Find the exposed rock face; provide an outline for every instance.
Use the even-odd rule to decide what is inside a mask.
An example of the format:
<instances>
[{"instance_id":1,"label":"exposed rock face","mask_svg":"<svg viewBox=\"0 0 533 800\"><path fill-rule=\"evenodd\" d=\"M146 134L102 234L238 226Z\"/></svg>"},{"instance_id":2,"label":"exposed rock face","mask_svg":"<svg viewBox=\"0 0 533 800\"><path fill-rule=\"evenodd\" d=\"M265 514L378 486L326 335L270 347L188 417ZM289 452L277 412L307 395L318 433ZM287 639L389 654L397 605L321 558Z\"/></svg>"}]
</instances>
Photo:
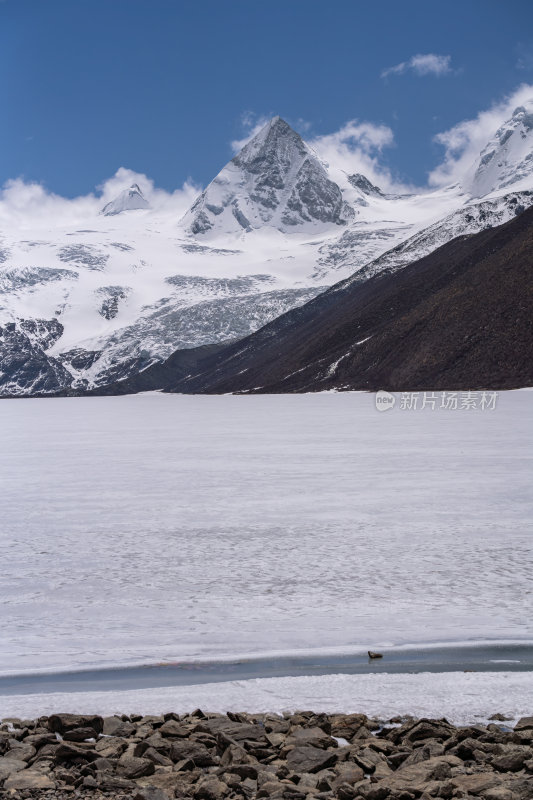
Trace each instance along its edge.
<instances>
[{"instance_id":1,"label":"exposed rock face","mask_svg":"<svg viewBox=\"0 0 533 800\"><path fill-rule=\"evenodd\" d=\"M45 351L55 340L62 328L57 320L38 320L22 320L0 326L0 394L32 394L56 392L72 383L72 376L58 360L47 355Z\"/></svg>"},{"instance_id":2,"label":"exposed rock face","mask_svg":"<svg viewBox=\"0 0 533 800\"><path fill-rule=\"evenodd\" d=\"M297 229L313 230L320 226L343 225L354 217L354 211L343 201L341 190L329 177L324 166L296 132L281 117L275 117L232 159L200 196L184 219L185 223L195 235L208 233L227 234L270 226L282 231Z\"/></svg>"},{"instance_id":3,"label":"exposed rock face","mask_svg":"<svg viewBox=\"0 0 533 800\"><path fill-rule=\"evenodd\" d=\"M102 717L58 714L33 721L14 720L0 726L0 797L101 798L111 796L119 800L168 800L175 797L196 800L253 800L261 798L276 800L393 800L481 798L485 800L529 800L533 795L533 750L528 717L511 729L492 724L456 728L445 720L405 719L401 725L370 719L361 714L316 714L310 711L284 715L231 713L226 716L198 711L183 715ZM59 741L54 733L68 734L77 731L89 731L94 735L76 744ZM341 746L334 736L343 733Z\"/></svg>"},{"instance_id":4,"label":"exposed rock face","mask_svg":"<svg viewBox=\"0 0 533 800\"><path fill-rule=\"evenodd\" d=\"M96 294L100 304L98 311L103 318L107 320L115 319L118 313L120 301L126 299L129 292L128 287L116 286L106 286L97 290Z\"/></svg>"},{"instance_id":5,"label":"exposed rock face","mask_svg":"<svg viewBox=\"0 0 533 800\"><path fill-rule=\"evenodd\" d=\"M384 195L383 191L378 187L373 184L363 175L359 173L356 173L348 176L348 180L351 185L366 194L382 196Z\"/></svg>"}]
</instances>

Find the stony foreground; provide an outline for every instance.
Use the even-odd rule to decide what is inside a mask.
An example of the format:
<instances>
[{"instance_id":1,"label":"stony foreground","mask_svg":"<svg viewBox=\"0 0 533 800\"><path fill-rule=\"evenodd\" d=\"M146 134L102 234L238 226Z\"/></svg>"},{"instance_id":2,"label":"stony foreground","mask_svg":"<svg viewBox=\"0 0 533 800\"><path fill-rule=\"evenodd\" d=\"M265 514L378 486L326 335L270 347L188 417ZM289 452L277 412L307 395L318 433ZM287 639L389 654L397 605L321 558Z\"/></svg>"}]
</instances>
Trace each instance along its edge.
<instances>
[{"instance_id":1,"label":"stony foreground","mask_svg":"<svg viewBox=\"0 0 533 800\"><path fill-rule=\"evenodd\" d=\"M385 723L359 714L319 714L304 711L282 716L270 714L205 714L199 710L187 715L169 713L162 716L120 716L107 717L58 714L33 720L5 719L0 728L0 797L33 798L131 798L135 800L165 800L176 797L198 800L251 800L256 797L277 800L353 800L412 800L416 798L482 798L486 800L531 800L533 796L533 717L522 718L511 731L500 714L487 726L456 727L444 720L392 719Z\"/></svg>"}]
</instances>

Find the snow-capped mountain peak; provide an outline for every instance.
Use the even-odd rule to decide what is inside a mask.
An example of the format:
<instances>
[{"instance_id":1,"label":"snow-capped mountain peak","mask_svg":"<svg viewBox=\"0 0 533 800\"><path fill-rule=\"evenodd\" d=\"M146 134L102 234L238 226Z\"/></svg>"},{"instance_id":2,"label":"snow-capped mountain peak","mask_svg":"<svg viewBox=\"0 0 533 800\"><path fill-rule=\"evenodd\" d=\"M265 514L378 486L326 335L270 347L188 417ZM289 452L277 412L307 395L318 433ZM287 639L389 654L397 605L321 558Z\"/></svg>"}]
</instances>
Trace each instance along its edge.
<instances>
[{"instance_id":1,"label":"snow-capped mountain peak","mask_svg":"<svg viewBox=\"0 0 533 800\"><path fill-rule=\"evenodd\" d=\"M497 131L482 151L465 184L473 197L482 197L492 192L515 184L533 175L533 97L527 104L516 108L511 117Z\"/></svg>"},{"instance_id":2,"label":"snow-capped mountain peak","mask_svg":"<svg viewBox=\"0 0 533 800\"><path fill-rule=\"evenodd\" d=\"M145 209L150 207L148 202L144 196L138 184L134 183L128 188L119 193L115 199L105 205L102 209L100 213L106 216L110 216L119 214L125 211L141 209Z\"/></svg>"},{"instance_id":3,"label":"snow-capped mountain peak","mask_svg":"<svg viewBox=\"0 0 533 800\"><path fill-rule=\"evenodd\" d=\"M76 388L100 386L128 376L168 357L173 352L243 338L290 309L299 306L341 279L360 283L375 274L399 270L454 238L503 223L533 204L533 103L520 106L494 136L468 174L454 184L428 192L394 195L371 183L365 175L345 171L333 158L329 167L281 117L272 118L221 171L178 224L173 208L153 208L149 215L136 210L150 207L137 183L125 189L96 216L93 211L81 225L59 218L49 232L24 226L0 231L0 395L54 392L72 386Z\"/></svg>"},{"instance_id":4,"label":"snow-capped mountain peak","mask_svg":"<svg viewBox=\"0 0 533 800\"><path fill-rule=\"evenodd\" d=\"M312 233L345 224L355 216L353 210L344 202L340 188L328 175L325 166L287 122L277 115L261 129L221 171L195 202L184 218L185 225L193 235L242 233L267 226L286 232L304 231Z\"/></svg>"}]
</instances>

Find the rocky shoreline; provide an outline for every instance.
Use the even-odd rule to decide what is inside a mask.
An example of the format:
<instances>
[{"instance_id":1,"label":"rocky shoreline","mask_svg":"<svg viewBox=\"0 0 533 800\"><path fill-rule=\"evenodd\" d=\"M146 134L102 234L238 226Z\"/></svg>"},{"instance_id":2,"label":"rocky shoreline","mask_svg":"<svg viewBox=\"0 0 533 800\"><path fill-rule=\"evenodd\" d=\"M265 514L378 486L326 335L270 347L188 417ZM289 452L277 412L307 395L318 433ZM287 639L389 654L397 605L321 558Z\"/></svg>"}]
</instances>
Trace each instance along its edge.
<instances>
[{"instance_id":1,"label":"rocky shoreline","mask_svg":"<svg viewBox=\"0 0 533 800\"><path fill-rule=\"evenodd\" d=\"M109 717L93 715L56 714L34 720L6 719L0 725L0 798L128 798L132 800L167 800L174 797L198 800L328 800L335 797L339 800L408 800L436 798L481 798L485 800L531 800L533 796L533 716L522 718L511 730L502 715L494 715L490 724L457 727L444 720L396 718L387 721L367 718L364 714L327 714L304 711L284 715L235 713L211 714L197 710L190 714L169 713L159 716L126 715Z\"/></svg>"}]
</instances>

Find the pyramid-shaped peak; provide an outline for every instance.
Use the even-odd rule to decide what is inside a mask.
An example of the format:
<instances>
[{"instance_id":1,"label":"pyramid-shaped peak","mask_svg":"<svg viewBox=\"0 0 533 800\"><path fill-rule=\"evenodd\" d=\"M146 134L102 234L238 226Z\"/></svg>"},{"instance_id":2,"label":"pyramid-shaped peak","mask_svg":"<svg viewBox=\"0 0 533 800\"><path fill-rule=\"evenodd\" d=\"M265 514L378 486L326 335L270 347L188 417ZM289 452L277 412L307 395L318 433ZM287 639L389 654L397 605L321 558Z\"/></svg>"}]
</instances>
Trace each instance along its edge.
<instances>
[{"instance_id":1,"label":"pyramid-shaped peak","mask_svg":"<svg viewBox=\"0 0 533 800\"><path fill-rule=\"evenodd\" d=\"M263 126L230 162L226 165L195 202L182 220L192 235L213 235L240 234L267 227L286 232L306 231L312 233L345 224L354 216L354 212L343 200L339 186L330 179L326 167L292 127L277 115Z\"/></svg>"},{"instance_id":2,"label":"pyramid-shaped peak","mask_svg":"<svg viewBox=\"0 0 533 800\"><path fill-rule=\"evenodd\" d=\"M106 216L119 214L125 211L143 209L149 208L150 206L137 183L133 183L129 188L125 189L113 200L105 205L102 209L100 213Z\"/></svg>"},{"instance_id":3,"label":"pyramid-shaped peak","mask_svg":"<svg viewBox=\"0 0 533 800\"><path fill-rule=\"evenodd\" d=\"M280 116L275 116L261 128L259 132L251 139L233 159L234 164L251 172L259 171L270 165L278 165L284 171L290 168L291 163L310 154L310 150L296 131L284 120Z\"/></svg>"}]
</instances>

